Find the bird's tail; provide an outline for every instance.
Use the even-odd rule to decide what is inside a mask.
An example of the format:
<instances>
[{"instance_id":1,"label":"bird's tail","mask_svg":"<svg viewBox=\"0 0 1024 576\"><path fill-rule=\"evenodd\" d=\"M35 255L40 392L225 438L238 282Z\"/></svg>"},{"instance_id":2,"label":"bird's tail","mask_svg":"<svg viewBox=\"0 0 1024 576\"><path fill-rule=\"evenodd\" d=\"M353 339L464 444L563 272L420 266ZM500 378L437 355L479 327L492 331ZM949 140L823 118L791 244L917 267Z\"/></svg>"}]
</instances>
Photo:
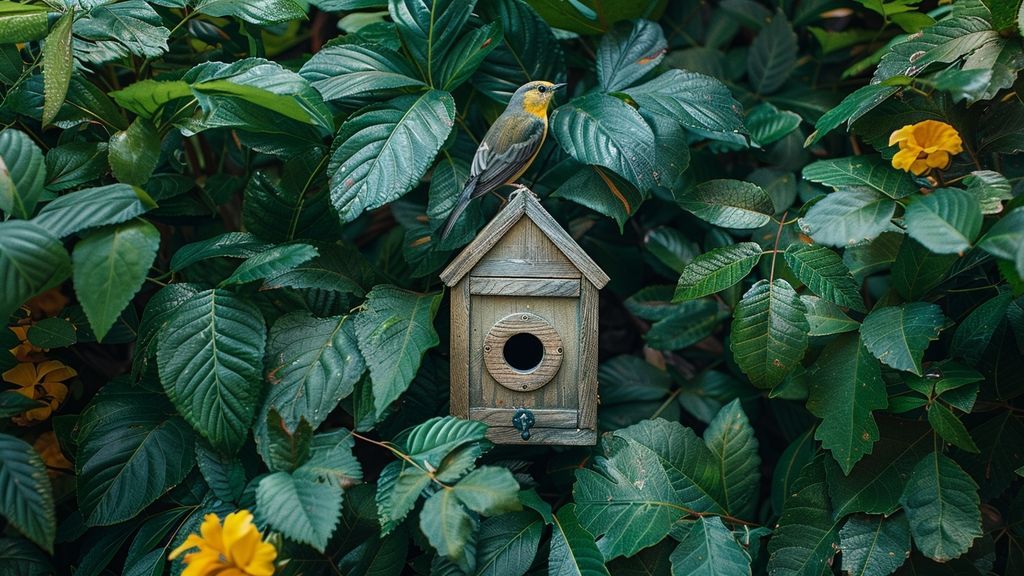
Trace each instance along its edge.
<instances>
[{"instance_id":1,"label":"bird's tail","mask_svg":"<svg viewBox=\"0 0 1024 576\"><path fill-rule=\"evenodd\" d=\"M441 233L440 239L443 240L449 235L459 217L466 208L471 200L479 177L472 177L467 182L460 195L456 205L446 220Z\"/></svg>"}]
</instances>

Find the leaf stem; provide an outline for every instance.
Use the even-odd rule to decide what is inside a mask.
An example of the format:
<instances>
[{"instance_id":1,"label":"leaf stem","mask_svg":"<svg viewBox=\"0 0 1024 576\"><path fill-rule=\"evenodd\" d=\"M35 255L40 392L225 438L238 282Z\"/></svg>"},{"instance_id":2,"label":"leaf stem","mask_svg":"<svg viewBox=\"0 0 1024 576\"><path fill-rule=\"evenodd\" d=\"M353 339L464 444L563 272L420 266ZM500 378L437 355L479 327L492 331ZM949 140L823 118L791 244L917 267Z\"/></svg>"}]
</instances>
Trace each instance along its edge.
<instances>
[{"instance_id":1,"label":"leaf stem","mask_svg":"<svg viewBox=\"0 0 1024 576\"><path fill-rule=\"evenodd\" d=\"M778 249L782 231L786 221L786 216L789 214L787 209L779 220L779 224L774 243L774 247L772 253L772 259L770 273L769 284L771 284L774 280L775 265L778 252Z\"/></svg>"}]
</instances>

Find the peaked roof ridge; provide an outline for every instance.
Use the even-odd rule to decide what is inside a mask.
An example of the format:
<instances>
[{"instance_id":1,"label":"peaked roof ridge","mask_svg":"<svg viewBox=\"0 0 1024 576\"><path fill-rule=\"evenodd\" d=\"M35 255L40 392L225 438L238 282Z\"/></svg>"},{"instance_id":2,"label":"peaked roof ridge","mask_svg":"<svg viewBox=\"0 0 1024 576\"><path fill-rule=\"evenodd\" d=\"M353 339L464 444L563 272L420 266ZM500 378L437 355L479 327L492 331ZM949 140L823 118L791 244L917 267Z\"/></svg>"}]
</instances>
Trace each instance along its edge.
<instances>
[{"instance_id":1,"label":"peaked roof ridge","mask_svg":"<svg viewBox=\"0 0 1024 576\"><path fill-rule=\"evenodd\" d=\"M508 203L459 254L445 269L440 275L443 282L449 287L460 281L505 235L525 214L545 235L595 287L600 289L608 283L609 277L543 207L535 194L524 186L512 193Z\"/></svg>"}]
</instances>

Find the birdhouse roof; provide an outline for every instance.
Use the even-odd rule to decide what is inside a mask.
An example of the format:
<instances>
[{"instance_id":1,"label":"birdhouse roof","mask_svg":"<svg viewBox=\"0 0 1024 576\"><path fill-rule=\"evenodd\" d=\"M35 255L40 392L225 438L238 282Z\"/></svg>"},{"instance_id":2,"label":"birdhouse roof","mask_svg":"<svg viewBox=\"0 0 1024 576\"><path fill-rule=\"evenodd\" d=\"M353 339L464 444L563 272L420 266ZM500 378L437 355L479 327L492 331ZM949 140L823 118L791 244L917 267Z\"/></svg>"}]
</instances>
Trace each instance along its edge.
<instances>
[{"instance_id":1,"label":"birdhouse roof","mask_svg":"<svg viewBox=\"0 0 1024 576\"><path fill-rule=\"evenodd\" d=\"M532 192L520 190L513 193L508 203L483 229L476 237L441 274L440 278L449 287L460 281L513 227L524 216L530 219L544 234L595 287L600 289L608 283L609 277L542 206L537 198Z\"/></svg>"}]
</instances>

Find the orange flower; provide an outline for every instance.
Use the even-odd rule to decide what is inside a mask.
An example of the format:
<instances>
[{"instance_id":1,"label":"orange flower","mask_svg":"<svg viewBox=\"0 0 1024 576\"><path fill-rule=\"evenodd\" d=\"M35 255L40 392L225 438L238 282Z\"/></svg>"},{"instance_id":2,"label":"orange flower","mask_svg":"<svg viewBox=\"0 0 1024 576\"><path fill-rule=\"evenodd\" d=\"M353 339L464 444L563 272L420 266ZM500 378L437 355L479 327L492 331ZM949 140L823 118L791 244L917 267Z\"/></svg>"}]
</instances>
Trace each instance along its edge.
<instances>
[{"instance_id":1,"label":"orange flower","mask_svg":"<svg viewBox=\"0 0 1024 576\"><path fill-rule=\"evenodd\" d=\"M245 509L227 515L222 526L219 517L214 514L207 514L200 528L201 535L189 534L184 543L171 552L168 559L173 560L183 552L192 548L198 548L198 551L187 554L183 559L187 566L181 576L271 576L274 571L274 561L278 553L273 545L264 541L260 533L254 524L252 514Z\"/></svg>"},{"instance_id":2,"label":"orange flower","mask_svg":"<svg viewBox=\"0 0 1024 576\"><path fill-rule=\"evenodd\" d=\"M45 406L29 410L23 414L13 418L15 423L22 426L27 426L37 422L46 420L57 409L67 396L68 388L63 382L72 378L77 375L76 371L59 361L51 360L36 364L31 362L22 362L2 374L3 379L20 387L14 391L32 399L44 402Z\"/></svg>"},{"instance_id":3,"label":"orange flower","mask_svg":"<svg viewBox=\"0 0 1024 576\"><path fill-rule=\"evenodd\" d=\"M50 476L55 476L61 471L70 471L73 467L62 452L55 433L51 430L40 435L33 444L33 446L40 456L47 468Z\"/></svg>"},{"instance_id":4,"label":"orange flower","mask_svg":"<svg viewBox=\"0 0 1024 576\"><path fill-rule=\"evenodd\" d=\"M38 355L42 353L43 349L35 346L28 341L27 333L30 327L29 325L18 325L8 327L18 338L19 344L8 351L20 362L30 362L34 360L39 359Z\"/></svg>"},{"instance_id":5,"label":"orange flower","mask_svg":"<svg viewBox=\"0 0 1024 576\"><path fill-rule=\"evenodd\" d=\"M961 136L950 124L934 120L927 120L911 125L907 125L891 134L889 141L890 146L898 144L900 149L892 159L892 167L921 175L934 168L945 169L951 162L950 156L963 152Z\"/></svg>"}]
</instances>

